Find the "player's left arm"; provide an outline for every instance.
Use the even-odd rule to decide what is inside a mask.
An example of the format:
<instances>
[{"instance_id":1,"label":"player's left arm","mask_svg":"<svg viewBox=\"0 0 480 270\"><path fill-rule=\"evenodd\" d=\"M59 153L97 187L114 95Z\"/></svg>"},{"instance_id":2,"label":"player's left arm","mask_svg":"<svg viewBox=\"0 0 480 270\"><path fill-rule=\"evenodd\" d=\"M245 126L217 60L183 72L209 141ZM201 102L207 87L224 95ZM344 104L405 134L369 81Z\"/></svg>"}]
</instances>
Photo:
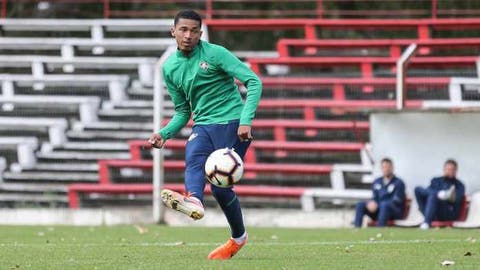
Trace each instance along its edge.
<instances>
[{"instance_id":1,"label":"player's left arm","mask_svg":"<svg viewBox=\"0 0 480 270\"><path fill-rule=\"evenodd\" d=\"M246 101L240 117L240 125L238 131L238 135L241 139L246 140L252 139L251 130L251 125L261 97L262 89L262 83L258 76L249 68L228 50L222 47L218 47L217 56L218 65L222 68L223 71L242 82L247 89Z\"/></svg>"},{"instance_id":2,"label":"player's left arm","mask_svg":"<svg viewBox=\"0 0 480 270\"><path fill-rule=\"evenodd\" d=\"M405 183L404 185L403 181L398 181L395 185L395 186L392 192L393 193L390 200L392 202L390 203L395 203L401 205L403 204L406 198L405 189Z\"/></svg>"},{"instance_id":3,"label":"player's left arm","mask_svg":"<svg viewBox=\"0 0 480 270\"><path fill-rule=\"evenodd\" d=\"M456 212L459 212L465 195L465 188L463 184L458 179L457 182L455 185L454 205L454 208Z\"/></svg>"}]
</instances>

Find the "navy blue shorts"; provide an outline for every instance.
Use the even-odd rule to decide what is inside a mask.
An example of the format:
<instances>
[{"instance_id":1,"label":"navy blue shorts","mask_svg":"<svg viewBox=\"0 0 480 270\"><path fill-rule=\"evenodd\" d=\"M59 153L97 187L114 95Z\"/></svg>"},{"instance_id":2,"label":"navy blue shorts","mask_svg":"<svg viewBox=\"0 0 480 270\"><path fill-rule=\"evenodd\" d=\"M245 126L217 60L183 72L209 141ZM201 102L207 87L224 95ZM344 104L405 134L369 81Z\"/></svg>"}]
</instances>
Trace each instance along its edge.
<instances>
[{"instance_id":1,"label":"navy blue shorts","mask_svg":"<svg viewBox=\"0 0 480 270\"><path fill-rule=\"evenodd\" d=\"M192 133L189 138L186 145L185 162L186 160L185 183L186 191L203 201L203 193L206 182L204 167L208 156L214 151L225 147L233 148L239 155L243 159L251 141L241 141L237 134L239 124L239 120L233 120L225 124L219 124L197 125L193 125Z\"/></svg>"}]
</instances>

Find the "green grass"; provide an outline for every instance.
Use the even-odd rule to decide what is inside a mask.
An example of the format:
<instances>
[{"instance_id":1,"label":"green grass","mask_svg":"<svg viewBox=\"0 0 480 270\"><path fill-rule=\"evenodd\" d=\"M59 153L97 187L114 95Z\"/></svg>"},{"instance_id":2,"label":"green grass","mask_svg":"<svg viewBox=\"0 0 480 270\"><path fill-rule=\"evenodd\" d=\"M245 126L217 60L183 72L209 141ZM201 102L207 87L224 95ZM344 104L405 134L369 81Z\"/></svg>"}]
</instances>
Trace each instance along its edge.
<instances>
[{"instance_id":1,"label":"green grass","mask_svg":"<svg viewBox=\"0 0 480 270\"><path fill-rule=\"evenodd\" d=\"M207 261L206 256L216 245L227 239L227 230L223 228L174 228L162 226L147 226L148 232L142 234L133 226L101 227L50 227L0 226L0 269L182 269L367 269L445 269L439 264L444 260L452 260L456 263L448 269L480 269L480 232L476 230L461 230L447 229L424 231L416 229L365 229L361 230L345 229L307 229L249 228L250 242L240 253L229 261ZM469 251L472 256L464 256Z\"/></svg>"}]
</instances>

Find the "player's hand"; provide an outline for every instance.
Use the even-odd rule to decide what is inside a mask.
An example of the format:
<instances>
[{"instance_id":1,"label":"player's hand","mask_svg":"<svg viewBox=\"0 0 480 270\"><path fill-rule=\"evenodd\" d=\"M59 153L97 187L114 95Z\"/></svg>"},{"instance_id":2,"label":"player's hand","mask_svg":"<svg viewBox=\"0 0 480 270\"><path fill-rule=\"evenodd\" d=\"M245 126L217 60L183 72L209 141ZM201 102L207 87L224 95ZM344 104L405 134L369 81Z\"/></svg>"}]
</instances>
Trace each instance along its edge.
<instances>
[{"instance_id":1,"label":"player's hand","mask_svg":"<svg viewBox=\"0 0 480 270\"><path fill-rule=\"evenodd\" d=\"M165 141L161 136L161 135L157 133L153 133L148 140L148 143L152 145L152 147L157 148L159 149L163 147L165 143Z\"/></svg>"},{"instance_id":2,"label":"player's hand","mask_svg":"<svg viewBox=\"0 0 480 270\"><path fill-rule=\"evenodd\" d=\"M376 212L378 208L378 204L375 201L371 200L372 201L368 201L366 206L367 210L371 213L375 213Z\"/></svg>"},{"instance_id":3,"label":"player's hand","mask_svg":"<svg viewBox=\"0 0 480 270\"><path fill-rule=\"evenodd\" d=\"M238 129L238 130L237 134L241 141L246 141L253 140L253 138L251 132L251 126L245 125L240 125Z\"/></svg>"}]
</instances>

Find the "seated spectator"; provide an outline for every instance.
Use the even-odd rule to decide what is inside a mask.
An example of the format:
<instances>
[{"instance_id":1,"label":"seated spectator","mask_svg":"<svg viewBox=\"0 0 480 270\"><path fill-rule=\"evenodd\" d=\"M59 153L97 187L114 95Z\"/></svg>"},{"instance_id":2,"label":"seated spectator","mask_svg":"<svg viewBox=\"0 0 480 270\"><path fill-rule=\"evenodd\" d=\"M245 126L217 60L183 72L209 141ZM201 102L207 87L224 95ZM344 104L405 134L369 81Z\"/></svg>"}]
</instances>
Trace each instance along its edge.
<instances>
[{"instance_id":1,"label":"seated spectator","mask_svg":"<svg viewBox=\"0 0 480 270\"><path fill-rule=\"evenodd\" d=\"M424 222L419 226L423 229L427 229L430 227L433 220L445 221L449 221L458 219L460 214L461 205L465 195L465 189L462 183L456 176L458 166L456 160L450 159L444 163L444 176L433 178L429 187L428 188L418 187L415 188L415 196L420 210L424 216Z\"/></svg>"},{"instance_id":2,"label":"seated spectator","mask_svg":"<svg viewBox=\"0 0 480 270\"><path fill-rule=\"evenodd\" d=\"M389 220L402 218L404 214L404 208L406 196L405 193L405 186L402 180L393 174L393 163L389 158L384 158L381 162L381 167L383 176L376 179L375 180L372 185L373 199L365 202L359 202L356 207L356 214L354 223L355 227L361 227L364 215L366 215L377 221L377 226L381 227L386 226Z\"/></svg>"}]
</instances>

